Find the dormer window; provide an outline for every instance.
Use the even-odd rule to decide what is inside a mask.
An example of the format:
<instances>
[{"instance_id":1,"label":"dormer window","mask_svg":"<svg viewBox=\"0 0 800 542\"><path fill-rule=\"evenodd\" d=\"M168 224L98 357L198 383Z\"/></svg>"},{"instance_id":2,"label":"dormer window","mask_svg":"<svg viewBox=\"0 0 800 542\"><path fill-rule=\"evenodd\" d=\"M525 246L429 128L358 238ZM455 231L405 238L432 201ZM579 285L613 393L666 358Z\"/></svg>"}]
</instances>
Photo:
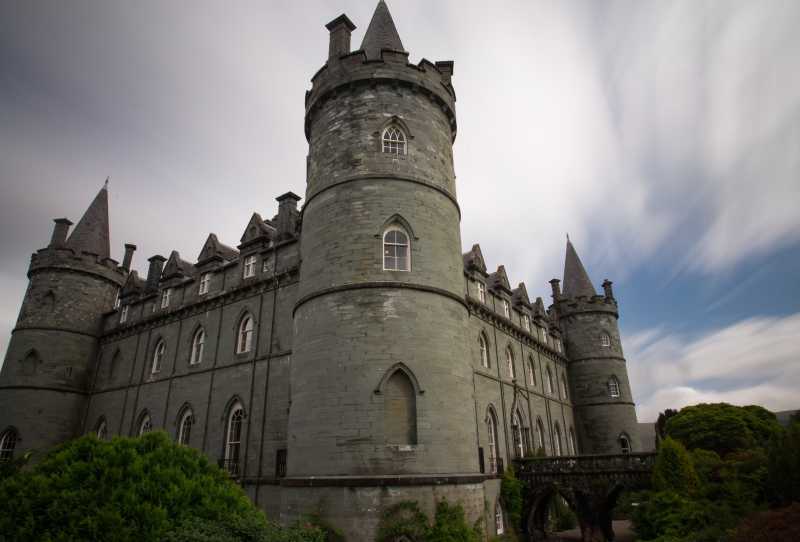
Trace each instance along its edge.
<instances>
[{"instance_id":1,"label":"dormer window","mask_svg":"<svg viewBox=\"0 0 800 542\"><path fill-rule=\"evenodd\" d=\"M523 327L526 331L530 332L530 320L528 315L523 313L522 317L522 321Z\"/></svg>"},{"instance_id":2,"label":"dormer window","mask_svg":"<svg viewBox=\"0 0 800 542\"><path fill-rule=\"evenodd\" d=\"M162 291L161 302L160 307L163 309L169 307L170 300L172 288L168 288Z\"/></svg>"},{"instance_id":3,"label":"dormer window","mask_svg":"<svg viewBox=\"0 0 800 542\"><path fill-rule=\"evenodd\" d=\"M119 323L122 324L126 322L128 317L129 307L129 305L126 305L121 308L120 318L119 319Z\"/></svg>"},{"instance_id":4,"label":"dormer window","mask_svg":"<svg viewBox=\"0 0 800 542\"><path fill-rule=\"evenodd\" d=\"M480 302L485 304L486 302L486 290L485 285L481 282L477 282L478 292L478 297Z\"/></svg>"},{"instance_id":5,"label":"dormer window","mask_svg":"<svg viewBox=\"0 0 800 542\"><path fill-rule=\"evenodd\" d=\"M504 316L508 319L512 318L511 317L511 313L510 306L508 300L504 299L502 300Z\"/></svg>"},{"instance_id":6,"label":"dormer window","mask_svg":"<svg viewBox=\"0 0 800 542\"><path fill-rule=\"evenodd\" d=\"M383 236L383 269L393 271L410 271L410 247L409 238L406 232L399 226L393 225L386 230Z\"/></svg>"},{"instance_id":7,"label":"dormer window","mask_svg":"<svg viewBox=\"0 0 800 542\"><path fill-rule=\"evenodd\" d=\"M406 155L406 137L402 130L398 127L393 125L388 127L383 131L382 138L382 152L385 153L397 155Z\"/></svg>"},{"instance_id":8,"label":"dormer window","mask_svg":"<svg viewBox=\"0 0 800 542\"><path fill-rule=\"evenodd\" d=\"M208 293L210 284L211 276L211 272L202 274L200 279L199 286L198 294L201 295Z\"/></svg>"},{"instance_id":9,"label":"dormer window","mask_svg":"<svg viewBox=\"0 0 800 542\"><path fill-rule=\"evenodd\" d=\"M256 264L256 255L251 255L244 258L243 271L243 278L250 278L255 276Z\"/></svg>"}]
</instances>

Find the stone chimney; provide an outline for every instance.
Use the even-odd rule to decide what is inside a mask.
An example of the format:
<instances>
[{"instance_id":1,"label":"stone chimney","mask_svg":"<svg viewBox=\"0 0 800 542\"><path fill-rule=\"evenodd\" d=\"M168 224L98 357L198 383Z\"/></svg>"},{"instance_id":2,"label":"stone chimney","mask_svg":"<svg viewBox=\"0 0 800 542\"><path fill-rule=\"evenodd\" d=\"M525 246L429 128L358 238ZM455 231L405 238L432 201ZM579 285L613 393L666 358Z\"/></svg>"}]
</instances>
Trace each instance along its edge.
<instances>
[{"instance_id":1,"label":"stone chimney","mask_svg":"<svg viewBox=\"0 0 800 542\"><path fill-rule=\"evenodd\" d=\"M549 281L550 285L551 283L552 295L554 301L557 301L560 296L561 296L560 285L560 280L555 278Z\"/></svg>"},{"instance_id":2,"label":"stone chimney","mask_svg":"<svg viewBox=\"0 0 800 542\"><path fill-rule=\"evenodd\" d=\"M614 298L612 286L613 283L607 279L606 278L602 284L602 285L606 299L611 300L615 299Z\"/></svg>"},{"instance_id":3,"label":"stone chimney","mask_svg":"<svg viewBox=\"0 0 800 542\"><path fill-rule=\"evenodd\" d=\"M130 271L131 264L133 255L136 249L137 249L136 245L130 244L124 244L125 250L122 266L125 270Z\"/></svg>"},{"instance_id":4,"label":"stone chimney","mask_svg":"<svg viewBox=\"0 0 800 542\"><path fill-rule=\"evenodd\" d=\"M146 282L146 288L148 291L157 290L160 279L162 273L163 265L166 260L167 259L160 255L155 255L148 259L150 264L149 267Z\"/></svg>"},{"instance_id":5,"label":"stone chimney","mask_svg":"<svg viewBox=\"0 0 800 542\"><path fill-rule=\"evenodd\" d=\"M330 32L329 53L329 61L335 60L344 55L350 53L351 33L356 27L349 19L346 15L343 14L338 17L327 24L326 27Z\"/></svg>"},{"instance_id":6,"label":"stone chimney","mask_svg":"<svg viewBox=\"0 0 800 542\"><path fill-rule=\"evenodd\" d=\"M73 224L68 218L58 218L54 220L55 224L49 246L52 247L61 247L65 246L69 228Z\"/></svg>"},{"instance_id":7,"label":"stone chimney","mask_svg":"<svg viewBox=\"0 0 800 542\"><path fill-rule=\"evenodd\" d=\"M288 192L276 198L279 203L278 213L276 218L277 238L280 240L296 235L297 223L299 219L299 213L297 205L301 197L292 192Z\"/></svg>"}]
</instances>

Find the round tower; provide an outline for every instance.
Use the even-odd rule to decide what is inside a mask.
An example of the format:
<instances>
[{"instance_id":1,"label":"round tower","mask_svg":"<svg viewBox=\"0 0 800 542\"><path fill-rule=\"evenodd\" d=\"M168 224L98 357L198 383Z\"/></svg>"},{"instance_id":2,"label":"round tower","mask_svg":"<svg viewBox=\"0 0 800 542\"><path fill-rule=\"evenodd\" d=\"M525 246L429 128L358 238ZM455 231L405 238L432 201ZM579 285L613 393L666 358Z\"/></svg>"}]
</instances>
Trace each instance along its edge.
<instances>
[{"instance_id":1,"label":"round tower","mask_svg":"<svg viewBox=\"0 0 800 542\"><path fill-rule=\"evenodd\" d=\"M349 540L371 540L383 507L402 500L415 500L432 509L435 494L462 501L476 516L483 508L477 451L472 378L466 341L467 317L452 147L456 133L455 96L451 81L453 62L410 64L385 3L380 1L359 50L351 53L349 43L354 26L344 14L327 25L331 33L328 63L312 78L313 86L306 96L305 132L309 143L306 201L302 215L300 284L294 314L287 476L282 483L285 519L316 509L344 530Z\"/></svg>"},{"instance_id":2,"label":"round tower","mask_svg":"<svg viewBox=\"0 0 800 542\"><path fill-rule=\"evenodd\" d=\"M109 256L108 215L107 191L104 186L68 238L69 219L57 219L50 245L32 254L28 273L29 283L8 348L0 376L0 432L15 432L15 453L31 450L42 451L78 435L81 430L90 377L95 361L103 314L112 310L117 292L127 273Z\"/></svg>"},{"instance_id":3,"label":"round tower","mask_svg":"<svg viewBox=\"0 0 800 542\"><path fill-rule=\"evenodd\" d=\"M553 307L564 335L564 341L569 362L568 369L579 439L580 451L585 454L615 454L641 451L636 414L618 327L618 307L609 281L604 282L604 295L597 294L571 242L567 240L563 293L556 278L552 282L554 303Z\"/></svg>"}]
</instances>

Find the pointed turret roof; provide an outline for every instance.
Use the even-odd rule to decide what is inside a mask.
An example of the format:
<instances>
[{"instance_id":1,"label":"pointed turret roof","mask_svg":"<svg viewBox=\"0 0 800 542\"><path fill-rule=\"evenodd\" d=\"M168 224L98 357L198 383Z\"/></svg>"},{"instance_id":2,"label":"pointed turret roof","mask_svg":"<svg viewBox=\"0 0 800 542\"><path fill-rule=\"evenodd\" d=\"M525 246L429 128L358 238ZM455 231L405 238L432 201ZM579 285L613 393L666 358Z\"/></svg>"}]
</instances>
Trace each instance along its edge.
<instances>
[{"instance_id":1,"label":"pointed turret roof","mask_svg":"<svg viewBox=\"0 0 800 542\"><path fill-rule=\"evenodd\" d=\"M96 254L101 258L110 258L107 180L105 184L94 199L72 232L67 241L67 247L80 251Z\"/></svg>"},{"instance_id":2,"label":"pointed turret roof","mask_svg":"<svg viewBox=\"0 0 800 542\"><path fill-rule=\"evenodd\" d=\"M365 51L368 59L380 58L382 49L387 49L399 51L404 51L401 40L388 8L384 0L380 0L376 8L365 34L360 48Z\"/></svg>"},{"instance_id":3,"label":"pointed turret roof","mask_svg":"<svg viewBox=\"0 0 800 542\"><path fill-rule=\"evenodd\" d=\"M591 297L597 294L587 273L570 240L567 238L566 252L563 283L563 295L570 297L583 296Z\"/></svg>"}]
</instances>

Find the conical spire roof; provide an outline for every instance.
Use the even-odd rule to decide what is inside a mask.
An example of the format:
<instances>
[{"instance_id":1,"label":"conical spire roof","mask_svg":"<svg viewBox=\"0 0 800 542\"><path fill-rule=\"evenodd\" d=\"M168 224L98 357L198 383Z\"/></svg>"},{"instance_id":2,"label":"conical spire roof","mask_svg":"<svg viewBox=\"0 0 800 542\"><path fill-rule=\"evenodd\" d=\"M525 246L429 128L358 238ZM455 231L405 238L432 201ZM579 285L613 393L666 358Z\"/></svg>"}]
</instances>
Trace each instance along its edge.
<instances>
[{"instance_id":1,"label":"conical spire roof","mask_svg":"<svg viewBox=\"0 0 800 542\"><path fill-rule=\"evenodd\" d=\"M365 51L368 58L380 58L382 49L389 49L399 51L404 51L402 43L388 8L384 0L380 0L376 8L365 34L360 48Z\"/></svg>"},{"instance_id":2,"label":"conical spire roof","mask_svg":"<svg viewBox=\"0 0 800 542\"><path fill-rule=\"evenodd\" d=\"M583 296L591 297L597 294L587 273L570 240L567 238L566 252L563 283L563 295L570 297Z\"/></svg>"},{"instance_id":3,"label":"conical spire roof","mask_svg":"<svg viewBox=\"0 0 800 542\"><path fill-rule=\"evenodd\" d=\"M108 203L107 180L106 185L102 187L72 232L67 241L67 247L80 251L96 254L101 258L110 258Z\"/></svg>"}]
</instances>

